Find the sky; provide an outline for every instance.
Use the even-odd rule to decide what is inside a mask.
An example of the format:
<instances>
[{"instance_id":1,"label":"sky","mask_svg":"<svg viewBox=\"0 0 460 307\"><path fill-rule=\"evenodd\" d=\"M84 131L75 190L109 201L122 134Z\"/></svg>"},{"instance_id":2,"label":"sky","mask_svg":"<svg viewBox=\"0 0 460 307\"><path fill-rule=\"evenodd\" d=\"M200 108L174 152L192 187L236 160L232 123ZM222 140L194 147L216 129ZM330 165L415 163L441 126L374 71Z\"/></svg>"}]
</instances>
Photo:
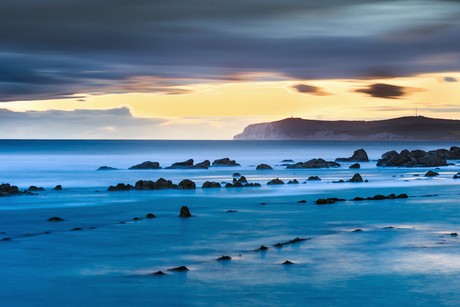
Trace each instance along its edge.
<instances>
[{"instance_id":1,"label":"sky","mask_svg":"<svg viewBox=\"0 0 460 307\"><path fill-rule=\"evenodd\" d=\"M291 116L309 119L334 120L372 120L416 115L439 118L460 119L460 1L388 0L236 0L227 2L216 0L129 0L85 0L73 1L51 0L0 0L0 138L85 139L230 139L252 123L275 121Z\"/></svg>"}]
</instances>

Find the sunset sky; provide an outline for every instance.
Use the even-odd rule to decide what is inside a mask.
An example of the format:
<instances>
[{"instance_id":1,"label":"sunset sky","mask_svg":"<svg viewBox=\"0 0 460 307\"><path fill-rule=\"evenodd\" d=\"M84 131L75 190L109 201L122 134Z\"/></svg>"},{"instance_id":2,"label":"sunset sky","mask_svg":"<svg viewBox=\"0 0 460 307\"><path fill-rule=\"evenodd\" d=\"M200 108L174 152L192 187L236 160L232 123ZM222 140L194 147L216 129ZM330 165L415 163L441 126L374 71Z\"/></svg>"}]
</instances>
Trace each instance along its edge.
<instances>
[{"instance_id":1,"label":"sunset sky","mask_svg":"<svg viewBox=\"0 0 460 307\"><path fill-rule=\"evenodd\" d=\"M54 0L29 0L13 1L0 1L0 138L106 138L137 139L230 139L252 123L279 120L289 116L325 120L348 119L370 120L415 115L416 107L420 116L460 119L460 1L300 0L237 0L226 2L213 0L127 1L91 0L70 1Z\"/></svg>"}]
</instances>

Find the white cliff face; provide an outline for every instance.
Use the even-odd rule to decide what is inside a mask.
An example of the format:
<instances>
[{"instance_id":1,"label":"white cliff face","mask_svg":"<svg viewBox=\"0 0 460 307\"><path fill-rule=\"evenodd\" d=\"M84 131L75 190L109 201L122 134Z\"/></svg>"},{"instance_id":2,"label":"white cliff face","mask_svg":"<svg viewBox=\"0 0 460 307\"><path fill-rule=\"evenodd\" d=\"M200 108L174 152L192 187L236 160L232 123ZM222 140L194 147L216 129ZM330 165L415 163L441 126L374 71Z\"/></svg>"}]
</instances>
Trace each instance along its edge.
<instances>
[{"instance_id":1,"label":"white cliff face","mask_svg":"<svg viewBox=\"0 0 460 307\"><path fill-rule=\"evenodd\" d=\"M280 129L274 128L270 122L265 124L250 125L244 129L243 133L234 136L233 140L291 140L292 138L284 134Z\"/></svg>"}]
</instances>

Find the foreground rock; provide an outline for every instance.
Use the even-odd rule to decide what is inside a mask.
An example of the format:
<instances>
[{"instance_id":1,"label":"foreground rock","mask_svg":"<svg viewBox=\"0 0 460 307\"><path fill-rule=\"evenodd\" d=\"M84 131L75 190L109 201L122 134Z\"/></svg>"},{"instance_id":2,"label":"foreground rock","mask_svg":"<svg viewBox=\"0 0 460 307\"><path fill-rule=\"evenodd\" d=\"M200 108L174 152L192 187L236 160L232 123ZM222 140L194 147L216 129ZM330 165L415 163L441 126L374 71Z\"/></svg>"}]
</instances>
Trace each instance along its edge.
<instances>
[{"instance_id":1,"label":"foreground rock","mask_svg":"<svg viewBox=\"0 0 460 307\"><path fill-rule=\"evenodd\" d=\"M445 159L460 159L460 147L454 146L453 145L450 149L451 150L442 149L438 149L434 151L440 156Z\"/></svg>"},{"instance_id":2,"label":"foreground rock","mask_svg":"<svg viewBox=\"0 0 460 307\"><path fill-rule=\"evenodd\" d=\"M348 181L351 182L363 182L363 180L360 174L358 173L357 173Z\"/></svg>"},{"instance_id":3,"label":"foreground rock","mask_svg":"<svg viewBox=\"0 0 460 307\"><path fill-rule=\"evenodd\" d=\"M221 188L221 184L218 182L214 182L206 181L205 183L204 181L202 188Z\"/></svg>"},{"instance_id":4,"label":"foreground rock","mask_svg":"<svg viewBox=\"0 0 460 307\"><path fill-rule=\"evenodd\" d=\"M360 149L355 151L352 157L346 158L338 158L334 161L345 162L369 162L368 156L365 150L364 149Z\"/></svg>"},{"instance_id":5,"label":"foreground rock","mask_svg":"<svg viewBox=\"0 0 460 307\"><path fill-rule=\"evenodd\" d=\"M269 185L274 185L283 184L285 183L281 180L277 178L275 179L273 179L266 184Z\"/></svg>"},{"instance_id":6,"label":"foreground rock","mask_svg":"<svg viewBox=\"0 0 460 307\"><path fill-rule=\"evenodd\" d=\"M313 168L325 168L336 167L340 167L340 164L335 162L329 161L325 161L324 159L318 158L320 159L312 159L306 162L299 162L295 164L291 165L289 165L285 168L290 169L294 169Z\"/></svg>"},{"instance_id":7,"label":"foreground rock","mask_svg":"<svg viewBox=\"0 0 460 307\"><path fill-rule=\"evenodd\" d=\"M113 170L117 170L117 168L110 167L106 166L102 166L98 168L97 171L104 171Z\"/></svg>"},{"instance_id":8,"label":"foreground rock","mask_svg":"<svg viewBox=\"0 0 460 307\"><path fill-rule=\"evenodd\" d=\"M219 159L215 160L212 164L212 166L240 166L240 164L236 163L236 161L235 160L231 160L228 158L222 158L224 159Z\"/></svg>"},{"instance_id":9,"label":"foreground rock","mask_svg":"<svg viewBox=\"0 0 460 307\"><path fill-rule=\"evenodd\" d=\"M196 184L192 181L187 179L183 179L178 185L177 188L180 189L196 189Z\"/></svg>"},{"instance_id":10,"label":"foreground rock","mask_svg":"<svg viewBox=\"0 0 460 307\"><path fill-rule=\"evenodd\" d=\"M179 217L184 218L192 217L192 216L187 206L182 206L181 208Z\"/></svg>"},{"instance_id":11,"label":"foreground rock","mask_svg":"<svg viewBox=\"0 0 460 307\"><path fill-rule=\"evenodd\" d=\"M18 187L13 185L11 185L8 183L4 183L0 185L0 197L6 196L17 195L25 194L28 192L25 192L19 191Z\"/></svg>"},{"instance_id":12,"label":"foreground rock","mask_svg":"<svg viewBox=\"0 0 460 307\"><path fill-rule=\"evenodd\" d=\"M410 167L428 167L447 166L448 164L446 160L442 157L435 151L431 151L427 152L422 150L415 150L411 151L405 150L398 154L395 150L384 153L379 161L378 160L377 166L387 166Z\"/></svg>"},{"instance_id":13,"label":"foreground rock","mask_svg":"<svg viewBox=\"0 0 460 307\"><path fill-rule=\"evenodd\" d=\"M208 168L210 165L210 161L208 160L206 160L202 162L195 165L193 164L194 162L193 158L183 162L177 162L168 167L164 168L167 169L208 169Z\"/></svg>"},{"instance_id":14,"label":"foreground rock","mask_svg":"<svg viewBox=\"0 0 460 307\"><path fill-rule=\"evenodd\" d=\"M142 164L135 165L129 168L130 170L137 169L161 169L161 168L158 162L144 161L146 162L140 163Z\"/></svg>"},{"instance_id":15,"label":"foreground rock","mask_svg":"<svg viewBox=\"0 0 460 307\"><path fill-rule=\"evenodd\" d=\"M274 169L270 166L266 164L261 164L257 166L256 169L257 170L272 170Z\"/></svg>"}]
</instances>

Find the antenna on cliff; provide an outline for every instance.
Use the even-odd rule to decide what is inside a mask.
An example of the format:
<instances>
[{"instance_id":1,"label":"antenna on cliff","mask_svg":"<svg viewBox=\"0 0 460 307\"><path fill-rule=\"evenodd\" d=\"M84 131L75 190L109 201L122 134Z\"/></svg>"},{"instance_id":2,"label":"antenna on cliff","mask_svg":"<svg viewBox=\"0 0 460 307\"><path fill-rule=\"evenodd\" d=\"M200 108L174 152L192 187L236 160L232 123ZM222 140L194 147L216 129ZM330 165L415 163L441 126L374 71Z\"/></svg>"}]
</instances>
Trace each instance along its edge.
<instances>
[{"instance_id":1,"label":"antenna on cliff","mask_svg":"<svg viewBox=\"0 0 460 307\"><path fill-rule=\"evenodd\" d=\"M418 116L417 112L418 110L417 109L417 105L416 107L415 114L416 118Z\"/></svg>"}]
</instances>

